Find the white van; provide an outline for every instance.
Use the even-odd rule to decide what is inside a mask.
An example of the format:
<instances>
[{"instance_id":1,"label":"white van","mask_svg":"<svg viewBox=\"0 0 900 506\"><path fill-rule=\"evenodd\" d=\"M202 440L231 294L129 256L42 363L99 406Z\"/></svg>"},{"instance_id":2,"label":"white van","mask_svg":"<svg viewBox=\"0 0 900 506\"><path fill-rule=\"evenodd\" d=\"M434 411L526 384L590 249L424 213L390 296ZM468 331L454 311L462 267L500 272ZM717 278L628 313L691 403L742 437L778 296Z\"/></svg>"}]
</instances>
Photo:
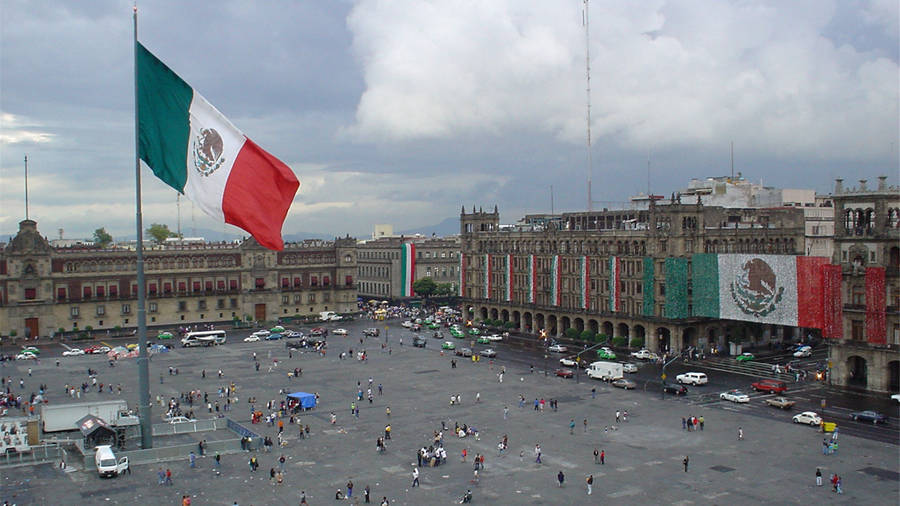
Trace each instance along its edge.
<instances>
[{"instance_id":1,"label":"white van","mask_svg":"<svg viewBox=\"0 0 900 506\"><path fill-rule=\"evenodd\" d=\"M687 373L680 374L676 376L676 381L681 384L700 385L704 385L708 383L708 379L706 373L696 372L685 372Z\"/></svg>"},{"instance_id":2,"label":"white van","mask_svg":"<svg viewBox=\"0 0 900 506\"><path fill-rule=\"evenodd\" d=\"M100 477L117 476L125 472L128 468L128 457L123 457L117 460L110 445L102 445L95 448L95 464Z\"/></svg>"},{"instance_id":3,"label":"white van","mask_svg":"<svg viewBox=\"0 0 900 506\"><path fill-rule=\"evenodd\" d=\"M623 366L621 363L617 363L604 361L598 361L590 364L586 371L587 376L593 379L598 379L606 381L611 381L625 377L623 376Z\"/></svg>"}]
</instances>

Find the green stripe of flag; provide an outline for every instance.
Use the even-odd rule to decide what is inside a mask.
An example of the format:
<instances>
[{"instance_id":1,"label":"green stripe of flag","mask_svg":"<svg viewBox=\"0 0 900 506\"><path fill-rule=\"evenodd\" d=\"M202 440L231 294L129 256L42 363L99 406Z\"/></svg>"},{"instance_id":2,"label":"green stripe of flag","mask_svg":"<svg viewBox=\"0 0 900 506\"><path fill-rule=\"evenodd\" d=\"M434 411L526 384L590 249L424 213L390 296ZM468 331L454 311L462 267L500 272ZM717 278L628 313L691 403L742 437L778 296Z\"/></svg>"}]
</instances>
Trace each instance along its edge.
<instances>
[{"instance_id":1,"label":"green stripe of flag","mask_svg":"<svg viewBox=\"0 0 900 506\"><path fill-rule=\"evenodd\" d=\"M687 305L687 259L683 258L665 258L665 265L666 292L665 313L665 318L678 319L685 318L688 316Z\"/></svg>"},{"instance_id":2,"label":"green stripe of flag","mask_svg":"<svg viewBox=\"0 0 900 506\"><path fill-rule=\"evenodd\" d=\"M692 255L692 278L693 316L698 316L718 318L720 314L719 297L718 255L709 253Z\"/></svg>"},{"instance_id":3,"label":"green stripe of flag","mask_svg":"<svg viewBox=\"0 0 900 506\"><path fill-rule=\"evenodd\" d=\"M655 316L655 266L653 257L643 257L643 316Z\"/></svg>"},{"instance_id":4,"label":"green stripe of flag","mask_svg":"<svg viewBox=\"0 0 900 506\"><path fill-rule=\"evenodd\" d=\"M139 126L139 157L152 169L156 176L175 189L182 193L187 179L187 159L190 128L189 110L193 99L193 91L191 87L137 41L137 103Z\"/></svg>"}]
</instances>

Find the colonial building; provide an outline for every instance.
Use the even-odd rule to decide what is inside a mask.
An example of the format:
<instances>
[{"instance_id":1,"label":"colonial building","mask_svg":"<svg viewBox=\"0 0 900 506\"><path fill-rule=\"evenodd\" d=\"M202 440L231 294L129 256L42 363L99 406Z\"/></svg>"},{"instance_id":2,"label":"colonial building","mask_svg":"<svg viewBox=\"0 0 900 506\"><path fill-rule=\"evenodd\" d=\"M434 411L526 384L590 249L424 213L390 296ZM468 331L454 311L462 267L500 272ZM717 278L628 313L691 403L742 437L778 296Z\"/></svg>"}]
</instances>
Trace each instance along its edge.
<instances>
[{"instance_id":1,"label":"colonial building","mask_svg":"<svg viewBox=\"0 0 900 506\"><path fill-rule=\"evenodd\" d=\"M223 322L236 320L273 320L285 316L317 314L322 311L351 312L356 310L357 247L355 239L349 237L330 241L308 241L286 244L283 251L269 251L251 239L239 243L168 245L145 248L146 308L148 326ZM18 233L0 253L0 334L9 335L14 331L19 336L51 335L59 330L86 329L90 327L95 330L135 327L137 323L137 284L135 251L127 249L55 248L38 232L36 221L23 220Z\"/></svg>"},{"instance_id":2,"label":"colonial building","mask_svg":"<svg viewBox=\"0 0 900 506\"><path fill-rule=\"evenodd\" d=\"M360 297L372 299L399 299L413 296L412 284L419 279L429 277L439 284L452 284L452 293L456 293L459 276L459 237L442 238L415 236L384 236L376 239L358 242L359 257L358 264L358 288Z\"/></svg>"},{"instance_id":3,"label":"colonial building","mask_svg":"<svg viewBox=\"0 0 900 506\"><path fill-rule=\"evenodd\" d=\"M646 209L567 213L559 215L533 216L517 225L500 226L499 211L463 210L460 216L461 246L461 295L468 318L509 321L523 332L561 337L567 329L624 338L655 351L677 351L689 346L723 348L729 341L760 345L770 340L797 337L801 331L795 324L762 323L766 318L748 318L742 322L708 317L718 311L718 304L709 304L711 295L699 296L694 289L703 276L716 274L706 268L722 254L776 255L790 265L805 250L804 216L801 209L792 207L756 208L729 208L685 202L674 196L665 202L651 199ZM714 279L705 279L704 289L719 290ZM702 269L692 263L703 260Z\"/></svg>"},{"instance_id":4,"label":"colonial building","mask_svg":"<svg viewBox=\"0 0 900 506\"><path fill-rule=\"evenodd\" d=\"M880 177L876 188L869 189L865 180L861 180L856 188L845 188L841 179L837 179L833 196L835 219L835 247L833 263L841 266L842 290L843 330L841 338L831 341L829 349L833 383L879 391L900 392L900 188L887 186L885 177Z\"/></svg>"}]
</instances>

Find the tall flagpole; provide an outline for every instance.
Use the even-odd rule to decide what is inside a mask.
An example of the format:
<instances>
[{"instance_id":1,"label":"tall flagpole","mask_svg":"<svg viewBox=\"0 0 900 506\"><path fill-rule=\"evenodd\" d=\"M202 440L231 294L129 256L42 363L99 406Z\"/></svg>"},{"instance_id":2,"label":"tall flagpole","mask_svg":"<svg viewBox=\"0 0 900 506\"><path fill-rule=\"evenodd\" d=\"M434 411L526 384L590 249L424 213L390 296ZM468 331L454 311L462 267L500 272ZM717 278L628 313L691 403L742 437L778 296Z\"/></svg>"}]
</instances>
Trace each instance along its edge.
<instances>
[{"instance_id":1,"label":"tall flagpole","mask_svg":"<svg viewBox=\"0 0 900 506\"><path fill-rule=\"evenodd\" d=\"M25 219L29 221L29 213L28 190L28 159L27 154L24 157L24 164L25 198Z\"/></svg>"},{"instance_id":2,"label":"tall flagpole","mask_svg":"<svg viewBox=\"0 0 900 506\"><path fill-rule=\"evenodd\" d=\"M149 362L147 346L147 333L145 303L145 284L142 236L141 174L140 169L139 138L139 125L137 51L137 8L136 3L133 10L134 44L133 48L134 56L134 88L135 178L136 204L136 230L137 296L138 342L139 354L137 361L139 380L139 412L141 432L141 447L145 449L152 448L152 434L151 411L149 384Z\"/></svg>"}]
</instances>

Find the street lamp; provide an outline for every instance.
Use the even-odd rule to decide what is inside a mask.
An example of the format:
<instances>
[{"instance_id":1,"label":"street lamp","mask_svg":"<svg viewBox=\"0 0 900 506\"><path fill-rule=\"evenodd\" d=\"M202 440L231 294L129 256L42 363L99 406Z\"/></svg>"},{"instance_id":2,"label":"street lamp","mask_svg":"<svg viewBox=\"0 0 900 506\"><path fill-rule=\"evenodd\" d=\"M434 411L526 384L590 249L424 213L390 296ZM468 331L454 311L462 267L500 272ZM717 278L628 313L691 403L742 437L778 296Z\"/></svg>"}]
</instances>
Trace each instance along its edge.
<instances>
[{"instance_id":1,"label":"street lamp","mask_svg":"<svg viewBox=\"0 0 900 506\"><path fill-rule=\"evenodd\" d=\"M548 374L547 366L547 362L549 357L549 351L548 349L549 345L549 341L547 337L547 333L545 329L540 329L540 337L544 343L544 373L546 377Z\"/></svg>"}]
</instances>

